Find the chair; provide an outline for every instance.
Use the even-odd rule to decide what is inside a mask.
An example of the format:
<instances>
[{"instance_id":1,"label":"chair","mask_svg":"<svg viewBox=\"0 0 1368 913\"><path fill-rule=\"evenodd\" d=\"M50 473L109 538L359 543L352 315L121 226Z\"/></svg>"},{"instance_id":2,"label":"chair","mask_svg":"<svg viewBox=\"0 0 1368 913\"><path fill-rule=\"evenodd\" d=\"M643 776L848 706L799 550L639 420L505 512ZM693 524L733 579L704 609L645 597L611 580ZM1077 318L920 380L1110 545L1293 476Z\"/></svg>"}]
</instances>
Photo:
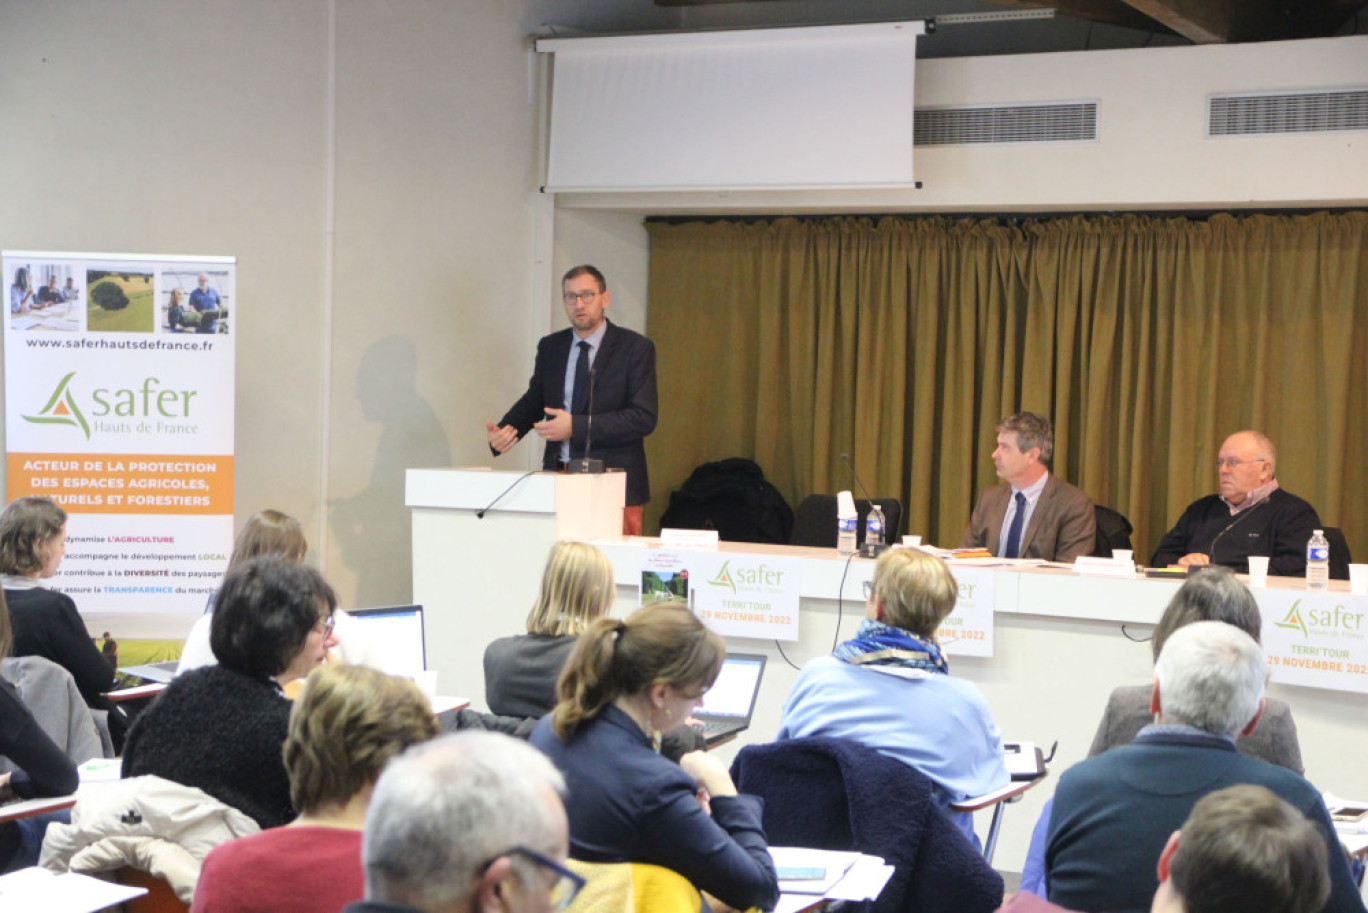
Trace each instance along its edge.
<instances>
[{"instance_id":1,"label":"chair","mask_svg":"<svg viewBox=\"0 0 1368 913\"><path fill-rule=\"evenodd\" d=\"M1116 510L1100 505L1095 505L1096 539L1092 557L1111 558L1114 549L1133 550L1132 541L1130 537L1133 532L1133 526L1127 518Z\"/></svg>"},{"instance_id":2,"label":"chair","mask_svg":"<svg viewBox=\"0 0 1368 913\"><path fill-rule=\"evenodd\" d=\"M567 863L567 868L586 879L585 885L565 913L700 913L702 906L701 895L686 878L671 870L654 865L639 863L589 863L571 859Z\"/></svg>"},{"instance_id":3,"label":"chair","mask_svg":"<svg viewBox=\"0 0 1368 913\"><path fill-rule=\"evenodd\" d=\"M1331 579L1345 580L1349 579L1349 564L1353 561L1346 537L1340 528L1330 527L1324 527L1323 532L1330 546L1330 575Z\"/></svg>"},{"instance_id":4,"label":"chair","mask_svg":"<svg viewBox=\"0 0 1368 913\"><path fill-rule=\"evenodd\" d=\"M837 500L836 495L814 494L808 496L800 503L795 518L789 544L805 546L833 548L837 545ZM884 543L898 542L902 510L901 502L893 498L875 498L874 502L883 510L885 522ZM857 515L857 544L863 545L865 537L865 527L870 508L870 500L856 499Z\"/></svg>"},{"instance_id":5,"label":"chair","mask_svg":"<svg viewBox=\"0 0 1368 913\"><path fill-rule=\"evenodd\" d=\"M896 870L871 909L876 913L915 911L922 913L990 913L1003 901L1003 880L933 800L931 781L914 769L861 744L845 739L805 738L743 747L730 770L739 790L764 799L763 823L768 840L775 845L792 845L834 850L854 850L881 857Z\"/></svg>"},{"instance_id":6,"label":"chair","mask_svg":"<svg viewBox=\"0 0 1368 913\"><path fill-rule=\"evenodd\" d=\"M180 899L167 880L130 866L125 866L115 871L113 880L129 887L137 887L147 889L147 894L124 901L123 906L124 913L186 913L190 908L188 904Z\"/></svg>"}]
</instances>

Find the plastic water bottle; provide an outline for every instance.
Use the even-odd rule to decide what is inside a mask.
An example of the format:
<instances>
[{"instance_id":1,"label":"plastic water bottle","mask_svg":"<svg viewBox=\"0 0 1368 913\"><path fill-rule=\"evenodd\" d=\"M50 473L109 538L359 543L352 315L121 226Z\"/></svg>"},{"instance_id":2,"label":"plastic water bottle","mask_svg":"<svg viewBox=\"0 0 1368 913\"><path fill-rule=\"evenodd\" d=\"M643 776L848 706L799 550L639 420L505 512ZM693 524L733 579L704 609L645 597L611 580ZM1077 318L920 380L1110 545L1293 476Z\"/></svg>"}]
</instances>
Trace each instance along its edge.
<instances>
[{"instance_id":1,"label":"plastic water bottle","mask_svg":"<svg viewBox=\"0 0 1368 913\"><path fill-rule=\"evenodd\" d=\"M839 554L843 556L853 555L857 549L857 515L853 513L847 516L837 516L837 549Z\"/></svg>"},{"instance_id":2,"label":"plastic water bottle","mask_svg":"<svg viewBox=\"0 0 1368 913\"><path fill-rule=\"evenodd\" d=\"M867 516L865 542L866 554L872 556L876 554L878 548L884 544L884 533L883 518L877 508L872 507Z\"/></svg>"},{"instance_id":3,"label":"plastic water bottle","mask_svg":"<svg viewBox=\"0 0 1368 913\"><path fill-rule=\"evenodd\" d=\"M1307 588L1313 590L1324 590L1328 588L1330 551L1328 541L1324 535L1322 530L1316 529L1307 544L1306 581Z\"/></svg>"}]
</instances>

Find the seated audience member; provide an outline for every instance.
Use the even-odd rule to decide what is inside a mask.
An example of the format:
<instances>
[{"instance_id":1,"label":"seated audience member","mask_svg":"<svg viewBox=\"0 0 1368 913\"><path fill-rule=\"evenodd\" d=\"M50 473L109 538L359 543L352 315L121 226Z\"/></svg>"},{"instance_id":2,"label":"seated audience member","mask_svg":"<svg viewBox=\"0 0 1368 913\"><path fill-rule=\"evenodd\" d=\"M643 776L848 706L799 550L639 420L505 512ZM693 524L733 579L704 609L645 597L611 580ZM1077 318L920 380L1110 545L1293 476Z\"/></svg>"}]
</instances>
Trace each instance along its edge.
<instances>
[{"instance_id":1,"label":"seated audience member","mask_svg":"<svg viewBox=\"0 0 1368 913\"><path fill-rule=\"evenodd\" d=\"M301 815L290 824L217 846L208 856L200 875L192 909L209 913L267 913L276 909L296 913L335 913L346 903L361 899L364 895L360 852L365 815L375 783L388 761L410 746L437 736L438 728L426 698L413 682L361 666L327 663L311 673L292 712L283 756L290 777L292 802Z\"/></svg>"},{"instance_id":2,"label":"seated audience member","mask_svg":"<svg viewBox=\"0 0 1368 913\"><path fill-rule=\"evenodd\" d=\"M344 913L539 913L564 910L584 883L563 867L567 854L567 823L560 797L565 781L545 757L525 743L497 733L472 732L449 735L412 749L390 763L378 781L366 817L361 856L365 874L365 901L349 904Z\"/></svg>"},{"instance_id":3,"label":"seated audience member","mask_svg":"<svg viewBox=\"0 0 1368 913\"><path fill-rule=\"evenodd\" d=\"M972 683L952 678L934 633L955 606L958 588L945 562L917 549L891 549L877 559L865 614L855 638L840 645L832 655L807 662L784 703L778 739L822 736L854 740L906 763L935 782L937 803L948 810L951 803L1008 785L1000 733L982 696ZM968 838L974 840L972 815L949 813Z\"/></svg>"},{"instance_id":4,"label":"seated audience member","mask_svg":"<svg viewBox=\"0 0 1368 913\"><path fill-rule=\"evenodd\" d=\"M1000 557L1040 559L1067 562L1093 552L1096 530L1094 503L1084 492L1049 472L1053 448L1053 432L1047 417L1024 411L1003 419L997 426L997 446L992 455L997 475L1005 482L981 493L960 547L983 547Z\"/></svg>"},{"instance_id":5,"label":"seated audience member","mask_svg":"<svg viewBox=\"0 0 1368 913\"><path fill-rule=\"evenodd\" d=\"M1218 621L1234 625L1259 643L1262 623L1258 605L1251 592L1227 567L1213 567L1186 580L1174 596L1153 632L1151 642L1153 658L1156 662L1168 637L1184 625L1200 621ZM1236 746L1242 753L1287 768L1298 774L1304 771L1294 720L1287 702L1267 697L1258 724L1251 733L1238 735ZM1142 728L1155 721L1151 707L1152 685L1118 686L1111 695L1089 752L1092 757L1119 745L1130 744Z\"/></svg>"},{"instance_id":6,"label":"seated audience member","mask_svg":"<svg viewBox=\"0 0 1368 913\"><path fill-rule=\"evenodd\" d=\"M77 771L72 761L46 734L22 701L11 683L0 678L0 756L11 762L15 769L0 775L0 801L62 796L74 793L78 784ZM43 832L54 816L44 815L0 823L0 873L37 864ZM10 620L3 596L0 594L0 659L10 655L13 642Z\"/></svg>"},{"instance_id":7,"label":"seated audience member","mask_svg":"<svg viewBox=\"0 0 1368 913\"><path fill-rule=\"evenodd\" d=\"M239 533L229 560L228 572L247 560L255 557L274 556L296 565L303 562L308 546L299 521L283 512L269 509L252 514ZM210 643L212 613L217 594L212 594L204 616L196 621L185 641L177 670L177 675L217 662ZM369 649L352 627L353 621L345 612L338 610L333 613L335 643L330 656L354 664L372 664Z\"/></svg>"},{"instance_id":8,"label":"seated audience member","mask_svg":"<svg viewBox=\"0 0 1368 913\"><path fill-rule=\"evenodd\" d=\"M599 549L584 542L560 541L553 546L545 568L537 600L527 619L527 633L498 639L488 645L483 658L487 704L493 714L514 717L541 717L556 705L556 683L570 651L591 621L606 614L615 597L616 589L612 565Z\"/></svg>"},{"instance_id":9,"label":"seated audience member","mask_svg":"<svg viewBox=\"0 0 1368 913\"><path fill-rule=\"evenodd\" d=\"M1200 498L1187 508L1173 529L1164 536L1149 563L1153 566L1187 567L1216 564L1230 567L1241 573L1247 573L1249 555L1269 556L1269 574L1280 576L1302 576L1305 572L1306 546L1314 530L1322 526L1314 508L1307 502L1281 489L1276 478L1276 450L1270 438L1257 431L1243 431L1230 435L1221 446L1217 459L1220 493Z\"/></svg>"},{"instance_id":10,"label":"seated audience member","mask_svg":"<svg viewBox=\"0 0 1368 913\"><path fill-rule=\"evenodd\" d=\"M1062 774L1055 796L1046 849L1046 881L1049 900L1067 908L1092 913L1125 913L1147 909L1159 883L1155 873L1166 842L1203 796L1228 786L1242 784L1263 785L1314 822L1326 844L1330 897L1322 909L1334 913L1360 913L1365 909L1319 792L1306 780L1286 769L1238 753L1234 735L1253 728L1260 712L1267 669L1262 649L1244 632L1222 622L1195 622L1170 634L1157 661L1152 703L1158 722L1142 730L1134 742L1081 762Z\"/></svg>"},{"instance_id":11,"label":"seated audience member","mask_svg":"<svg viewBox=\"0 0 1368 913\"><path fill-rule=\"evenodd\" d=\"M760 800L738 794L724 764L702 751L689 752L676 764L656 753L653 744L661 732L688 718L717 676L726 651L722 639L686 609L668 604L642 608L623 621L600 617L581 635L557 685L561 699L552 714L539 722L530 743L545 752L567 778L571 855L581 861L603 863L632 862L653 864L673 870L730 907L772 909L778 898L777 878L762 828Z\"/></svg>"},{"instance_id":12,"label":"seated audience member","mask_svg":"<svg viewBox=\"0 0 1368 913\"><path fill-rule=\"evenodd\" d=\"M129 733L123 757L122 776L154 775L200 789L256 820L263 829L280 826L294 818L289 778L282 760L291 706L281 687L312 672L334 643L331 618L336 603L332 589L314 569L269 557L246 560L225 577L213 616L211 643L219 662L178 677L141 713Z\"/></svg>"},{"instance_id":13,"label":"seated audience member","mask_svg":"<svg viewBox=\"0 0 1368 913\"><path fill-rule=\"evenodd\" d=\"M1210 567L1187 579L1175 594L1151 635L1151 649L1156 662L1167 638L1180 627L1197 621L1216 621L1234 625L1259 643L1261 634L1261 615L1251 591L1226 567ZM1245 754L1302 774L1303 768L1296 728L1287 702L1267 697L1258 724L1251 733L1237 735L1236 748ZM1111 694L1088 754L1093 757L1117 746L1130 744L1142 729L1154 722L1151 685L1119 686ZM1044 853L1052 802L1048 800L1033 831L1019 889L1044 895Z\"/></svg>"},{"instance_id":14,"label":"seated audience member","mask_svg":"<svg viewBox=\"0 0 1368 913\"><path fill-rule=\"evenodd\" d=\"M1326 842L1310 820L1263 786L1237 785L1210 793L1197 802L1181 829L1170 836L1157 864L1158 888L1150 909L1153 913L1314 913L1324 905L1330 894ZM1071 913L1063 908L1027 893L1020 893L1001 908L999 913Z\"/></svg>"},{"instance_id":15,"label":"seated audience member","mask_svg":"<svg viewBox=\"0 0 1368 913\"><path fill-rule=\"evenodd\" d=\"M11 617L14 656L40 656L69 670L86 704L95 711L104 711L116 752L122 747L128 724L126 713L104 695L115 687L114 670L95 644L69 595L42 587L40 581L54 577L65 553L67 513L53 501L46 497L21 497L10 503L0 515L0 574Z\"/></svg>"}]
</instances>

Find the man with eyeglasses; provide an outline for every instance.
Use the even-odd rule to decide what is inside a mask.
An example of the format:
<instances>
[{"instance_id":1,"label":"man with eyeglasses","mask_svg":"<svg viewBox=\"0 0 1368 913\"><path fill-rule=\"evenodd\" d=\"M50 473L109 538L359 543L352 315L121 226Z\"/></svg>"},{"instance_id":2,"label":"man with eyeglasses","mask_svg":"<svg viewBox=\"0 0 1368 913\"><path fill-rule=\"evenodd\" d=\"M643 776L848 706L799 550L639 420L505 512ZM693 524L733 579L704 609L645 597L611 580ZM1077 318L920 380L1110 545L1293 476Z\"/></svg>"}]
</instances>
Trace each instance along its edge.
<instances>
[{"instance_id":1,"label":"man with eyeglasses","mask_svg":"<svg viewBox=\"0 0 1368 913\"><path fill-rule=\"evenodd\" d=\"M542 467L548 470L565 469L571 460L585 458L602 460L607 468L627 471L623 532L627 535L640 535L643 509L650 496L644 440L656 427L658 405L654 345L646 337L611 323L604 315L611 299L603 274L592 265L581 265L568 270L562 281L562 302L572 327L542 338L538 344L534 370L527 390L497 423L486 422L489 445L496 456L510 450L531 430L546 442Z\"/></svg>"},{"instance_id":2,"label":"man with eyeglasses","mask_svg":"<svg viewBox=\"0 0 1368 913\"><path fill-rule=\"evenodd\" d=\"M1149 563L1155 567L1188 567L1218 564L1247 574L1249 556L1269 556L1269 574L1280 576L1299 576L1305 573L1307 543L1315 529L1323 527L1314 508L1306 501L1281 489L1276 478L1276 450L1272 441L1259 431L1247 430L1230 435L1221 446L1217 460L1220 493L1198 499L1187 508L1173 529L1164 536Z\"/></svg>"},{"instance_id":3,"label":"man with eyeglasses","mask_svg":"<svg viewBox=\"0 0 1368 913\"><path fill-rule=\"evenodd\" d=\"M568 825L561 799L565 789L563 778L547 758L525 742L497 733L468 731L413 747L389 764L377 782L366 817L362 847L367 899L347 906L344 913L551 913L566 909L585 881L564 867L568 852Z\"/></svg>"}]
</instances>

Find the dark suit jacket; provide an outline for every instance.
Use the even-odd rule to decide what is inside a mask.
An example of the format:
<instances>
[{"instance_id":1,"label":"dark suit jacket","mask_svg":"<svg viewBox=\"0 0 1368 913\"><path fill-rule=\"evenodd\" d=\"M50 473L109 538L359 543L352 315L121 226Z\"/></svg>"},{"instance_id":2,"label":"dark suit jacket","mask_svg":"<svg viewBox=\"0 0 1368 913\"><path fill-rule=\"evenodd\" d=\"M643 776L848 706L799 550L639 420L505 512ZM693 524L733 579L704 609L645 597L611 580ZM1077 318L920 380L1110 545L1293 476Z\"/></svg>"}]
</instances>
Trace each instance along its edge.
<instances>
[{"instance_id":1,"label":"dark suit jacket","mask_svg":"<svg viewBox=\"0 0 1368 913\"><path fill-rule=\"evenodd\" d=\"M1096 531L1094 505L1091 499L1081 490L1051 473L1022 535L1020 557L1069 562L1081 555L1088 555L1093 551ZM974 508L969 525L961 542L961 547L983 547L998 555L1002 526L1012 494L1011 485L1004 483L983 492Z\"/></svg>"},{"instance_id":2,"label":"dark suit jacket","mask_svg":"<svg viewBox=\"0 0 1368 913\"><path fill-rule=\"evenodd\" d=\"M651 498L643 440L656 426L658 404L654 345L647 337L609 323L594 363L594 402L592 415L572 415L571 458L582 458L592 425L589 457L603 460L607 467L627 471L626 506L643 504ZM545 408L569 408L564 402L565 373L572 345L572 328L543 337L538 344L534 371L527 390L498 423L515 427L521 439L543 417ZM560 442L547 442L543 458L543 469L557 469L560 457Z\"/></svg>"}]
</instances>

